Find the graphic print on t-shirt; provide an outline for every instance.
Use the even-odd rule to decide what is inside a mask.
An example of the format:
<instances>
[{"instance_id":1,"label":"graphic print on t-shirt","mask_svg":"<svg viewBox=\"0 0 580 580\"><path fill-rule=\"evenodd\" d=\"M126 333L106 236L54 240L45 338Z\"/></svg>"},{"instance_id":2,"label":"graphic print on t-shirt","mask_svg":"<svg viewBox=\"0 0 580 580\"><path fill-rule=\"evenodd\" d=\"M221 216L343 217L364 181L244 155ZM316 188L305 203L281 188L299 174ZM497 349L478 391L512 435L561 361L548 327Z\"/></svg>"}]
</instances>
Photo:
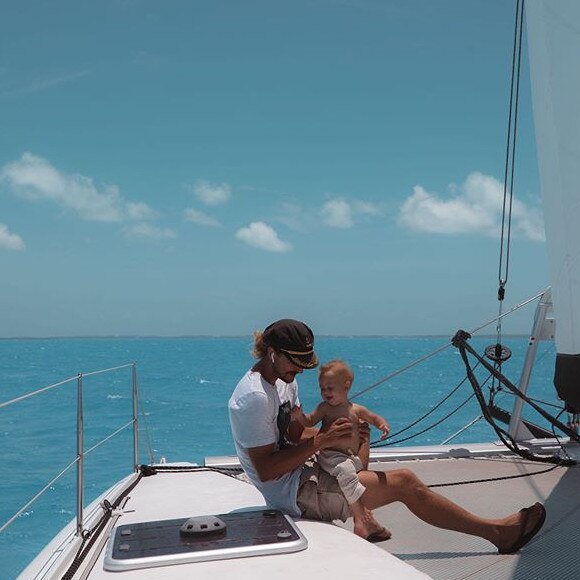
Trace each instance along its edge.
<instances>
[{"instance_id":1,"label":"graphic print on t-shirt","mask_svg":"<svg viewBox=\"0 0 580 580\"><path fill-rule=\"evenodd\" d=\"M287 433L288 427L290 423L291 417L291 405L289 400L279 406L277 418L277 426L279 431L278 448L282 449L291 445L287 438Z\"/></svg>"}]
</instances>

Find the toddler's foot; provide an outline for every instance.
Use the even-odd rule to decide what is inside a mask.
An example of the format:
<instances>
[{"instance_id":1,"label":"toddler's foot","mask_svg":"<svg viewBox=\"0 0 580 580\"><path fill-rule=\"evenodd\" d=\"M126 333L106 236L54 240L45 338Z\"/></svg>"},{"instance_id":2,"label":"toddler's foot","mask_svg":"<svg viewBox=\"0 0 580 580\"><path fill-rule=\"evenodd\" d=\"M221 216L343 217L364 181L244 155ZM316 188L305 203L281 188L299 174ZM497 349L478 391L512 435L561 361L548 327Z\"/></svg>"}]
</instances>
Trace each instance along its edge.
<instances>
[{"instance_id":1,"label":"toddler's foot","mask_svg":"<svg viewBox=\"0 0 580 580\"><path fill-rule=\"evenodd\" d=\"M390 539L392 535L391 531L384 527L380 530L372 533L365 538L368 542L375 543L386 541Z\"/></svg>"},{"instance_id":2,"label":"toddler's foot","mask_svg":"<svg viewBox=\"0 0 580 580\"><path fill-rule=\"evenodd\" d=\"M364 513L364 517L354 517L354 533L370 542L375 543L385 541L391 538L392 534L390 530L381 525L374 517L371 511L365 508Z\"/></svg>"}]
</instances>

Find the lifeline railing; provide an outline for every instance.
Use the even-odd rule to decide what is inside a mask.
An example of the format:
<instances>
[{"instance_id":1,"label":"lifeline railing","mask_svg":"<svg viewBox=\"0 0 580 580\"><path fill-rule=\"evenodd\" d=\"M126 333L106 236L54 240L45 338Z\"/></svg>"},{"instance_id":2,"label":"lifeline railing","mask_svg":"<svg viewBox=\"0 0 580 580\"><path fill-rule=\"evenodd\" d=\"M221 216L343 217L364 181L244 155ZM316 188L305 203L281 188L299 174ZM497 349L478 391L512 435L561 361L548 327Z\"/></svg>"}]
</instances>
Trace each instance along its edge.
<instances>
[{"instance_id":1,"label":"lifeline railing","mask_svg":"<svg viewBox=\"0 0 580 580\"><path fill-rule=\"evenodd\" d=\"M0 409L19 402L60 386L76 381L77 387L76 432L77 453L76 458L59 473L0 527L0 533L9 526L33 503L41 496L57 481L76 464L76 535L82 534L84 528L83 523L84 497L84 457L131 425L133 426L133 469L138 472L138 451L139 447L138 432L138 384L136 363L133 362L118 366L86 373L80 373L75 376L7 401L0 403ZM132 419L86 450L84 448L84 420L83 397L83 379L90 376L94 376L119 370L124 368L131 368L132 384Z\"/></svg>"}]
</instances>

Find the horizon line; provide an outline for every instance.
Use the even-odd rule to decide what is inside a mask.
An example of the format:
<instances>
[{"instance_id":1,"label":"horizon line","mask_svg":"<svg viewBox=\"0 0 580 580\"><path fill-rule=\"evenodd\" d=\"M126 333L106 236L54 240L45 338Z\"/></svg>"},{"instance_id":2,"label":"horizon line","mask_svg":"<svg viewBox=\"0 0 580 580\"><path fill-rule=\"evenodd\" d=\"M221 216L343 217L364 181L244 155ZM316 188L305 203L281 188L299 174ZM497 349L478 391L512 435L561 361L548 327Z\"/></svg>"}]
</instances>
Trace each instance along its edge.
<instances>
[{"instance_id":1,"label":"horizon line","mask_svg":"<svg viewBox=\"0 0 580 580\"><path fill-rule=\"evenodd\" d=\"M69 339L73 340L94 339L164 339L187 338L199 339L206 338L233 338L250 338L251 334L246 335L236 334L223 334L219 335L201 334L168 335L144 334L138 334L116 335L112 334L110 335L61 335L39 336L20 336L0 337L0 341L9 340L64 340ZM409 334L330 334L319 333L315 336L318 338L433 338L452 337L450 334L444 333ZM529 337L529 333L504 333L503 337ZM488 337L496 337L495 333L474 335L478 338Z\"/></svg>"}]
</instances>

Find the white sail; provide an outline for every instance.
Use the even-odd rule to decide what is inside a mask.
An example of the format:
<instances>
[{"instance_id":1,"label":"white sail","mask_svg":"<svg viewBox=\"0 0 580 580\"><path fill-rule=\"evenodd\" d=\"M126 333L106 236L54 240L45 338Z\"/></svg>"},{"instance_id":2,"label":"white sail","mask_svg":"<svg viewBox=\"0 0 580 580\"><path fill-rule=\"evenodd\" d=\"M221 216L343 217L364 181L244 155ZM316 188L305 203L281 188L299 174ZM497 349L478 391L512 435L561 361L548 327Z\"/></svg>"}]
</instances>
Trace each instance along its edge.
<instances>
[{"instance_id":1,"label":"white sail","mask_svg":"<svg viewBox=\"0 0 580 580\"><path fill-rule=\"evenodd\" d=\"M555 382L559 393L573 409L580 410L580 75L578 71L580 60L580 0L532 0L526 3L526 13L532 94L537 147L554 309L557 324L556 331L557 360Z\"/></svg>"}]
</instances>

